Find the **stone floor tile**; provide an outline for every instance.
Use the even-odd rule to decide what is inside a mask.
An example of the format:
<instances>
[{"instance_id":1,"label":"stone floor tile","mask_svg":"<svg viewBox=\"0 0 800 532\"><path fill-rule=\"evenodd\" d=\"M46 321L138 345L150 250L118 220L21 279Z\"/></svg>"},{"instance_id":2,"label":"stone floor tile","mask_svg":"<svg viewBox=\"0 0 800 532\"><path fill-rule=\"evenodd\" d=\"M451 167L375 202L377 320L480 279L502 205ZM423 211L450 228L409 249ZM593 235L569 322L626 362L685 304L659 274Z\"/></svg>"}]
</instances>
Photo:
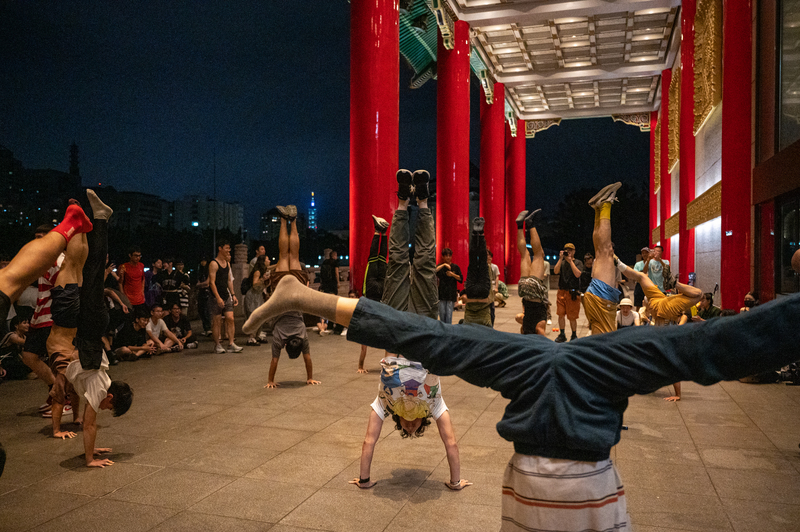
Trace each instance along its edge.
<instances>
[{"instance_id":1,"label":"stone floor tile","mask_svg":"<svg viewBox=\"0 0 800 532\"><path fill-rule=\"evenodd\" d=\"M363 440L363 434L351 435L324 433L317 433L291 447L292 452L296 453L347 458L354 459L360 457Z\"/></svg>"},{"instance_id":2,"label":"stone floor tile","mask_svg":"<svg viewBox=\"0 0 800 532\"><path fill-rule=\"evenodd\" d=\"M698 449L713 447L728 447L752 449L775 450L775 446L765 434L759 428L739 428L717 425L697 424L687 425L687 428Z\"/></svg>"},{"instance_id":3,"label":"stone floor tile","mask_svg":"<svg viewBox=\"0 0 800 532\"><path fill-rule=\"evenodd\" d=\"M164 521L154 528L151 532L265 532L269 530L275 530L272 523L267 523L249 520L183 511Z\"/></svg>"},{"instance_id":4,"label":"stone floor tile","mask_svg":"<svg viewBox=\"0 0 800 532\"><path fill-rule=\"evenodd\" d=\"M354 461L350 458L304 454L287 451L273 458L247 473L246 477L251 478L291 483L316 487L320 487L324 485Z\"/></svg>"},{"instance_id":5,"label":"stone floor tile","mask_svg":"<svg viewBox=\"0 0 800 532\"><path fill-rule=\"evenodd\" d=\"M199 452L172 465L172 467L240 477L268 461L281 452L269 449L236 448L230 445L210 445Z\"/></svg>"},{"instance_id":6,"label":"stone floor tile","mask_svg":"<svg viewBox=\"0 0 800 532\"><path fill-rule=\"evenodd\" d=\"M33 532L60 532L66 530L79 530L85 532L143 532L149 530L174 514L175 510L161 507L144 505L107 499L98 499L49 521L33 529Z\"/></svg>"},{"instance_id":7,"label":"stone floor tile","mask_svg":"<svg viewBox=\"0 0 800 532\"><path fill-rule=\"evenodd\" d=\"M626 420L627 426L630 428L622 434L622 439L668 442L692 443L692 438L685 425L650 423Z\"/></svg>"},{"instance_id":8,"label":"stone floor tile","mask_svg":"<svg viewBox=\"0 0 800 532\"><path fill-rule=\"evenodd\" d=\"M55 476L43 480L33 485L34 488L56 491L63 493L69 493L85 495L93 497L101 497L118 489L154 473L160 471L161 467L140 465L122 462L117 462L110 466L99 468L78 467ZM84 465L84 458L80 456L79 464Z\"/></svg>"},{"instance_id":9,"label":"stone floor tile","mask_svg":"<svg viewBox=\"0 0 800 532\"><path fill-rule=\"evenodd\" d=\"M744 470L758 470L788 473L792 471L792 465L785 455L779 451L752 449L720 448L705 448L699 452L706 467L713 468Z\"/></svg>"},{"instance_id":10,"label":"stone floor tile","mask_svg":"<svg viewBox=\"0 0 800 532\"><path fill-rule=\"evenodd\" d=\"M467 530L496 531L500 529L501 521L500 507L456 502L460 493L446 493L437 489L419 489L387 527L385 532L400 532L408 529L408 523L425 522L435 515L435 529L439 532L460 532Z\"/></svg>"},{"instance_id":11,"label":"stone floor tile","mask_svg":"<svg viewBox=\"0 0 800 532\"><path fill-rule=\"evenodd\" d=\"M665 403L659 404L654 407L638 406L629 407L625 412L624 417L624 423L629 424L631 423L677 425L683 424L684 420L678 408L674 404Z\"/></svg>"},{"instance_id":12,"label":"stone floor tile","mask_svg":"<svg viewBox=\"0 0 800 532\"><path fill-rule=\"evenodd\" d=\"M329 413L300 411L294 410L289 414L276 416L266 421L263 426L287 429L296 429L301 427L304 430L317 432L332 424L337 419Z\"/></svg>"},{"instance_id":13,"label":"stone floor tile","mask_svg":"<svg viewBox=\"0 0 800 532\"><path fill-rule=\"evenodd\" d=\"M716 495L679 494L664 490L653 490L642 488L626 490L626 495L629 512L632 522L639 526L667 526L676 528L680 530L697 531L729 532L733 531L721 503Z\"/></svg>"},{"instance_id":14,"label":"stone floor tile","mask_svg":"<svg viewBox=\"0 0 800 532\"><path fill-rule=\"evenodd\" d=\"M800 527L800 504L782 504L759 501L747 501L739 499L732 499L722 498L722 504L736 532L796 532Z\"/></svg>"},{"instance_id":15,"label":"stone floor tile","mask_svg":"<svg viewBox=\"0 0 800 532\"><path fill-rule=\"evenodd\" d=\"M315 434L311 431L282 429L271 427L249 427L236 435L236 445L244 448L267 449L278 451L284 451Z\"/></svg>"},{"instance_id":16,"label":"stone floor tile","mask_svg":"<svg viewBox=\"0 0 800 532\"><path fill-rule=\"evenodd\" d=\"M240 478L193 505L188 510L192 512L238 518L271 523L276 523L303 502L315 492L315 488L301 485L248 478Z\"/></svg>"},{"instance_id":17,"label":"stone floor tile","mask_svg":"<svg viewBox=\"0 0 800 532\"><path fill-rule=\"evenodd\" d=\"M627 491L635 491L641 488L656 490L664 490L675 493L704 495L713 492L713 487L706 471L702 464L693 465L665 464L654 462L648 462L628 461L624 459L618 459L615 463Z\"/></svg>"},{"instance_id":18,"label":"stone floor tile","mask_svg":"<svg viewBox=\"0 0 800 532\"><path fill-rule=\"evenodd\" d=\"M800 504L800 474L793 470L778 472L751 470L743 471L739 470L708 468L708 472L715 488L720 497L726 498L789 504Z\"/></svg>"},{"instance_id":19,"label":"stone floor tile","mask_svg":"<svg viewBox=\"0 0 800 532\"><path fill-rule=\"evenodd\" d=\"M400 511L404 501L397 501L382 497L375 489L346 491L324 488L318 491L283 519L278 524L303 527L318 530L329 530L335 532L376 532L383 531ZM415 519L410 522L423 523L421 519ZM409 522L405 522L406 530Z\"/></svg>"},{"instance_id":20,"label":"stone floor tile","mask_svg":"<svg viewBox=\"0 0 800 532\"><path fill-rule=\"evenodd\" d=\"M31 486L7 493L0 497L0 532L17 532L27 530L89 503L95 499L85 496L45 490Z\"/></svg>"},{"instance_id":21,"label":"stone floor tile","mask_svg":"<svg viewBox=\"0 0 800 532\"><path fill-rule=\"evenodd\" d=\"M183 509L188 507L235 480L234 477L218 475L194 471L167 468L126 486L106 496L113 499L149 505L160 506L177 509Z\"/></svg>"},{"instance_id":22,"label":"stone floor tile","mask_svg":"<svg viewBox=\"0 0 800 532\"><path fill-rule=\"evenodd\" d=\"M494 427L489 427L473 426L458 440L460 445L478 445L488 447L494 447L513 452L513 444L500 436Z\"/></svg>"},{"instance_id":23,"label":"stone floor tile","mask_svg":"<svg viewBox=\"0 0 800 532\"><path fill-rule=\"evenodd\" d=\"M474 484L458 491L451 490L445 486L445 482L450 482L449 464L445 460L433 471L422 487L429 490L439 490L443 492L443 497L451 497L454 502L460 504L476 504L500 507L502 502L503 471L488 472L461 468L461 478L468 480Z\"/></svg>"},{"instance_id":24,"label":"stone floor tile","mask_svg":"<svg viewBox=\"0 0 800 532\"><path fill-rule=\"evenodd\" d=\"M377 462L373 461L370 473L370 479L378 483L373 487L362 491L371 493L378 497L387 498L398 501L407 500L417 489L423 485L433 472L435 466L412 465L385 461ZM325 489L335 489L348 491L361 490L357 486L348 483L352 480L359 477L359 461L354 461L325 485Z\"/></svg>"},{"instance_id":25,"label":"stone floor tile","mask_svg":"<svg viewBox=\"0 0 800 532\"><path fill-rule=\"evenodd\" d=\"M623 432L623 438L614 448L616 452L616 458L631 461L646 461L667 464L703 465L700 456L694 444L690 443L635 439L628 439Z\"/></svg>"}]
</instances>

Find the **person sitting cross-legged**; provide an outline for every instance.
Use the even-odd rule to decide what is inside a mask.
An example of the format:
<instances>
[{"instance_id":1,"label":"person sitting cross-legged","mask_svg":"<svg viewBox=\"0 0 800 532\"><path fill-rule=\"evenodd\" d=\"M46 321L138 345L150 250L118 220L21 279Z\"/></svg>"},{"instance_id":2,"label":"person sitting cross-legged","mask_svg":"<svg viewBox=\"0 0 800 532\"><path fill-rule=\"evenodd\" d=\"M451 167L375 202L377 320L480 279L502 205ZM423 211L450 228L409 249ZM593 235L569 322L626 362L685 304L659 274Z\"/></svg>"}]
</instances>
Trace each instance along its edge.
<instances>
[{"instance_id":1,"label":"person sitting cross-legged","mask_svg":"<svg viewBox=\"0 0 800 532\"><path fill-rule=\"evenodd\" d=\"M176 338L181 345L187 349L196 349L198 345L193 333L190 321L182 311L181 305L174 302L168 313L162 318L167 328Z\"/></svg>"},{"instance_id":2,"label":"person sitting cross-legged","mask_svg":"<svg viewBox=\"0 0 800 532\"><path fill-rule=\"evenodd\" d=\"M162 354L173 351L180 351L184 349L184 344L168 327L162 318L165 313L161 304L155 303L150 310L151 317L147 324L146 329L149 336L158 350L155 354ZM179 308L180 309L179 301L175 301Z\"/></svg>"}]
</instances>

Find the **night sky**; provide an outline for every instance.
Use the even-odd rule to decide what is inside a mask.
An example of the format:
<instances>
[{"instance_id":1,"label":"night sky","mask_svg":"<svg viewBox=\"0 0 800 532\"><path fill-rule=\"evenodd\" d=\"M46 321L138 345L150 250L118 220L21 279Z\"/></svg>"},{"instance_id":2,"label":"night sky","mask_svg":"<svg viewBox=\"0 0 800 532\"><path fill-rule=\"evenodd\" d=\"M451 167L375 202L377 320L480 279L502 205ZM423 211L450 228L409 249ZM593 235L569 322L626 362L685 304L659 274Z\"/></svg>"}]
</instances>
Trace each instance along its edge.
<instances>
[{"instance_id":1,"label":"night sky","mask_svg":"<svg viewBox=\"0 0 800 532\"><path fill-rule=\"evenodd\" d=\"M86 186L101 183L123 190L138 190L174 199L190 193L212 196L215 153L218 199L243 203L247 229L257 230L259 214L277 204L294 203L306 211L312 189L318 198L320 228L337 229L347 226L349 158L349 3L344 0L283 1L271 0L107 2L98 0L0 1L0 70L0 144L12 150L25 167L68 170L69 143L76 142L80 148L81 172ZM648 178L649 135L605 118L565 121L527 141L528 206L555 206L565 193L584 186L598 187L617 180L645 185ZM400 166L412 169L436 167L436 81L430 81L415 91L407 88L413 72L400 60ZM473 76L471 100L471 161L479 164L479 85Z\"/></svg>"}]
</instances>

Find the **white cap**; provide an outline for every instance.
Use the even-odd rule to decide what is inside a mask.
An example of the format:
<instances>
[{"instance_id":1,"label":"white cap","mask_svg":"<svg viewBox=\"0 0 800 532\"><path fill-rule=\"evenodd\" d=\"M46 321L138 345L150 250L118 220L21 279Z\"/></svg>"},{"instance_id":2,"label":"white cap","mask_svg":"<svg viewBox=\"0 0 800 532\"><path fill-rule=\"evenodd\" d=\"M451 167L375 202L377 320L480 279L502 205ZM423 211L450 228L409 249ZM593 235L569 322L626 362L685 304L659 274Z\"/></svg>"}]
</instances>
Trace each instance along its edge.
<instances>
[{"instance_id":1,"label":"white cap","mask_svg":"<svg viewBox=\"0 0 800 532\"><path fill-rule=\"evenodd\" d=\"M619 305L622 306L629 306L633 307L633 305L632 301L628 298L624 298L620 301Z\"/></svg>"}]
</instances>

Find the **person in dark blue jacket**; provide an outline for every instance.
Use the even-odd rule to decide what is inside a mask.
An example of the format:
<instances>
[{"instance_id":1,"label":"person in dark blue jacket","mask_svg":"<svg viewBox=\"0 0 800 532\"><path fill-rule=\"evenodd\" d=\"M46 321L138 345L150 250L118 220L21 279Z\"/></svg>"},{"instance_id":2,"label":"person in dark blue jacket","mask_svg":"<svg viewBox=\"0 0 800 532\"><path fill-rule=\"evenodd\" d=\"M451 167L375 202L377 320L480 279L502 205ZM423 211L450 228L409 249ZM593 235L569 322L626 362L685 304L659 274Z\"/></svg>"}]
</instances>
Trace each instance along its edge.
<instances>
[{"instance_id":1,"label":"person in dark blue jacket","mask_svg":"<svg viewBox=\"0 0 800 532\"><path fill-rule=\"evenodd\" d=\"M510 401L497 428L499 435L514 443L515 451L503 479L503 529L629 530L624 488L608 455L619 439L629 396L647 394L678 381L695 381L703 386L775 369L794 361L797 356L795 335L774 335L773 330L792 330L800 312L800 293L725 320L713 320L681 327L631 328L560 344L539 336L510 334L471 325L453 326L421 316L400 312L364 298L357 300L316 293L290 278L282 281L272 298L253 313L244 326L245 333L272 316L293 309L324 316L348 327L348 340L413 358L431 372L441 376L455 375L475 385L492 388ZM800 266L800 249L793 260Z\"/></svg>"}]
</instances>

